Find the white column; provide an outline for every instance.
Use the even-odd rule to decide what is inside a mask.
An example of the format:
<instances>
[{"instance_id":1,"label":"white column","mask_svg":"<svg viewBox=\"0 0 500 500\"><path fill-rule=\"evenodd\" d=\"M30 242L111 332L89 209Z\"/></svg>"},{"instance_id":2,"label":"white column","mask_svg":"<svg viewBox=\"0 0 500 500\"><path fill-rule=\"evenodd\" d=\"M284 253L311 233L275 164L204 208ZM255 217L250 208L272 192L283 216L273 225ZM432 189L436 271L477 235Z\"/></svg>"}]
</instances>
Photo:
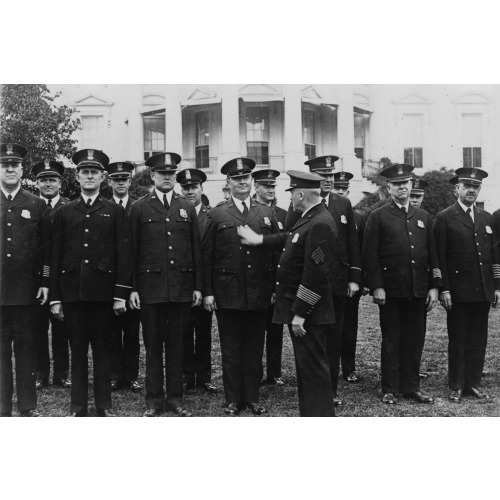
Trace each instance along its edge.
<instances>
[{"instance_id":1,"label":"white column","mask_svg":"<svg viewBox=\"0 0 500 500\"><path fill-rule=\"evenodd\" d=\"M166 140L165 151L172 152L182 155L182 111L180 101L178 85L166 85L166 95L165 102L166 106L165 119L165 130Z\"/></svg>"},{"instance_id":2,"label":"white column","mask_svg":"<svg viewBox=\"0 0 500 500\"><path fill-rule=\"evenodd\" d=\"M354 118L353 95L353 90L351 85L339 85L339 103L337 116L338 120L338 156L341 158L343 169L353 174L355 178L361 178L362 174L361 169L361 160L356 158L354 150Z\"/></svg>"},{"instance_id":3,"label":"white column","mask_svg":"<svg viewBox=\"0 0 500 500\"><path fill-rule=\"evenodd\" d=\"M283 85L284 102L284 159L285 171L290 169L303 170L309 170L304 164L307 158L305 157L302 133L302 104L300 90L301 85L289 84Z\"/></svg>"},{"instance_id":4,"label":"white column","mask_svg":"<svg viewBox=\"0 0 500 500\"><path fill-rule=\"evenodd\" d=\"M129 97L128 104L128 121L127 160L139 162L144 160L143 120L140 111L142 108L142 84L133 84Z\"/></svg>"},{"instance_id":5,"label":"white column","mask_svg":"<svg viewBox=\"0 0 500 500\"><path fill-rule=\"evenodd\" d=\"M221 150L218 161L218 166L219 170L226 162L241 155L239 144L239 111L238 86L234 84L222 86L222 125Z\"/></svg>"}]
</instances>

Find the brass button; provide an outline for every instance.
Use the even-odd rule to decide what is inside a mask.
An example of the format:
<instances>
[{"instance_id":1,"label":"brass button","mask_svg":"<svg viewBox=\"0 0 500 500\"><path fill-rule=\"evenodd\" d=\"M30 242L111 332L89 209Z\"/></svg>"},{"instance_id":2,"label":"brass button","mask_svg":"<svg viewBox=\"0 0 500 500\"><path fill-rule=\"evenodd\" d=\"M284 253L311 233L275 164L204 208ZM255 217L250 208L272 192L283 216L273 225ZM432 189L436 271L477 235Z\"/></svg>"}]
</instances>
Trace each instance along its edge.
<instances>
[{"instance_id":1,"label":"brass button","mask_svg":"<svg viewBox=\"0 0 500 500\"><path fill-rule=\"evenodd\" d=\"M84 261L86 265L87 264L89 263L89 260L86 260Z\"/></svg>"},{"instance_id":2,"label":"brass button","mask_svg":"<svg viewBox=\"0 0 500 500\"><path fill-rule=\"evenodd\" d=\"M85 232L89 232L89 228L88 230L86 227Z\"/></svg>"}]
</instances>

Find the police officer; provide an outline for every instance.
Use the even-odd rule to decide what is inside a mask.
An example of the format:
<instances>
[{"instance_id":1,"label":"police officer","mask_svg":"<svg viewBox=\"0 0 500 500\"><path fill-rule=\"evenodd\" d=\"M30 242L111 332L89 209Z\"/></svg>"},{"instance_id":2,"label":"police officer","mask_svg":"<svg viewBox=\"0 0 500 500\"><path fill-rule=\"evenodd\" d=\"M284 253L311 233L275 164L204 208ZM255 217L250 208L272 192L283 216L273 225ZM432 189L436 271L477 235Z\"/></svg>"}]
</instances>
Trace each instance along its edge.
<instances>
[{"instance_id":1,"label":"police officer","mask_svg":"<svg viewBox=\"0 0 500 500\"><path fill-rule=\"evenodd\" d=\"M498 239L493 218L489 213L474 205L479 194L483 180L488 175L484 170L473 168L461 168L456 171L459 180L456 189L458 198L456 203L437 214L434 224L434 231L443 278L443 286L439 301L447 311L448 345L448 371L450 395L449 399L454 402L460 402L463 395L470 395L480 399L489 397L480 387L486 349L488 330L488 318L491 305L496 306L500 300L500 258L498 246Z\"/></svg>"},{"instance_id":2,"label":"police officer","mask_svg":"<svg viewBox=\"0 0 500 500\"><path fill-rule=\"evenodd\" d=\"M356 366L355 362L360 298L363 294L361 287L354 295L346 298L344 317L344 322L342 332L342 347L341 352L342 372L344 380L350 383L355 383L359 382L363 379L356 371ZM341 171L334 173L333 191L339 196L348 197L349 193L350 181L354 175L348 172ZM360 252L362 249L362 245L366 223L364 218L359 212L353 211Z\"/></svg>"},{"instance_id":3,"label":"police officer","mask_svg":"<svg viewBox=\"0 0 500 500\"><path fill-rule=\"evenodd\" d=\"M138 382L140 344L139 340L140 318L140 311L127 308L126 312L115 317L112 339L111 372L111 390L115 391L122 387L128 388L133 392L140 392L142 387ZM135 166L129 162L113 162L108 165L106 169L108 176L108 183L112 190L112 196L111 200L120 206L129 217L131 204L136 200L129 195L129 191Z\"/></svg>"},{"instance_id":4,"label":"police officer","mask_svg":"<svg viewBox=\"0 0 500 500\"><path fill-rule=\"evenodd\" d=\"M334 416L334 406L330 372L330 365L326 351L327 338L335 318L329 277L333 264L333 256L331 249L335 242L334 224L324 205L320 201L320 190L321 176L309 173L291 170L286 173L290 176L290 187L292 206L301 217L289 232L276 235L258 235L247 226L237 228L244 244L258 245L263 244L263 248L280 249L285 245L278 265L276 296L273 321L280 324L288 324L293 344L296 366L300 415L313 417Z\"/></svg>"},{"instance_id":5,"label":"police officer","mask_svg":"<svg viewBox=\"0 0 500 500\"><path fill-rule=\"evenodd\" d=\"M247 407L256 415L267 413L266 409L258 404L263 350L268 311L273 299L274 286L275 256L271 250L260 248L249 248L242 245L237 233L237 226L248 225L259 234L271 234L279 232L272 208L258 203L250 197L252 182L251 173L256 164L251 158L235 158L222 166L221 173L226 174L231 196L211 210L203 240L203 247L206 291L204 299L205 308L209 311L215 310L218 321L222 357L224 390L226 401L225 414L234 416Z\"/></svg>"},{"instance_id":6,"label":"police officer","mask_svg":"<svg viewBox=\"0 0 500 500\"><path fill-rule=\"evenodd\" d=\"M281 366L283 338L283 325L275 323L272 320L275 307L271 306L268 315L268 320L266 326L266 362L267 376L263 383L280 386L285 385L282 377ZM251 172L254 180L255 194L255 198L257 202L272 207L275 213L275 217L280 231L284 231L284 225L286 221L286 210L276 206L276 180L280 173L279 171L271 169L262 169Z\"/></svg>"},{"instance_id":7,"label":"police officer","mask_svg":"<svg viewBox=\"0 0 500 500\"><path fill-rule=\"evenodd\" d=\"M430 311L436 305L441 278L429 213L410 204L411 176L413 165L394 164L381 171L381 175L387 179L391 202L373 211L368 218L363 245L363 266L367 286L373 295L373 300L379 307L382 336L382 381L383 403L395 405L397 392L420 403L433 403L433 398L421 392L419 374L421 358L425 337L425 310Z\"/></svg>"},{"instance_id":8,"label":"police officer","mask_svg":"<svg viewBox=\"0 0 500 500\"><path fill-rule=\"evenodd\" d=\"M48 385L50 370L49 342L48 333L50 323L52 336L51 340L53 361L53 384L65 388L71 388L71 383L69 377L69 341L65 323L58 320L50 313L50 307L47 302L42 308L38 333L37 358L37 390ZM64 172L64 166L56 161L45 160L37 163L32 168L32 173L36 180L36 184L40 193L40 197L46 205L52 223L56 210L70 201L60 195L61 185L61 179Z\"/></svg>"},{"instance_id":9,"label":"police officer","mask_svg":"<svg viewBox=\"0 0 500 500\"><path fill-rule=\"evenodd\" d=\"M185 330L183 364L184 382L187 390L198 387L211 394L219 393L219 389L211 381L211 335L213 312L205 310L202 304L191 308L191 319L189 327ZM207 178L205 173L198 169L184 169L179 172L176 178L181 187L182 195L195 207L201 237L207 225L209 209L206 205L202 203L203 185Z\"/></svg>"},{"instance_id":10,"label":"police officer","mask_svg":"<svg viewBox=\"0 0 500 500\"><path fill-rule=\"evenodd\" d=\"M325 205L334 220L336 229L336 242L333 249L334 255L334 264L332 278L333 301L335 310L335 324L327 341L327 351L331 366L332 388L336 407L343 405L343 400L338 397L337 393L340 364L343 326L346 301L348 297L353 297L358 290L362 280L360 252L355 220L351 203L348 199L332 192L334 180L334 163L340 158L332 155L313 158L304 163L309 166L310 171L318 174L324 179L321 183L321 200ZM288 231L300 217L290 208L287 215L286 227Z\"/></svg>"},{"instance_id":11,"label":"police officer","mask_svg":"<svg viewBox=\"0 0 500 500\"><path fill-rule=\"evenodd\" d=\"M0 416L8 417L12 416L13 376L12 352L14 349L17 406L21 416L28 417L38 417L36 390L36 330L40 306L47 303L50 253L50 221L44 202L21 188L21 180L23 173L22 161L28 150L19 144L0 144L0 225L1 229L0 268Z\"/></svg>"},{"instance_id":12,"label":"police officer","mask_svg":"<svg viewBox=\"0 0 500 500\"><path fill-rule=\"evenodd\" d=\"M425 192L425 188L428 187L428 182L424 180L417 177L412 177L412 186L410 196L410 202L415 208L420 208L423 201Z\"/></svg>"},{"instance_id":13,"label":"police officer","mask_svg":"<svg viewBox=\"0 0 500 500\"><path fill-rule=\"evenodd\" d=\"M146 351L146 410L143 417L154 417L166 410L182 417L193 416L183 405L183 341L191 319L191 307L199 306L202 300L203 280L200 232L194 205L173 191L176 175L181 158L178 154L171 152L153 154L145 163L151 170L151 177L155 186L151 193L134 204L131 210L131 220L135 250L134 287L130 300L132 308L141 309ZM164 374L163 351L165 351L165 376ZM162 381L166 380L166 397Z\"/></svg>"},{"instance_id":14,"label":"police officer","mask_svg":"<svg viewBox=\"0 0 500 500\"><path fill-rule=\"evenodd\" d=\"M92 348L94 378L94 394L97 417L115 416L111 408L111 339L114 319L112 314L123 314L126 310L126 304L131 288L132 259L130 229L125 213L118 205L102 197L98 191L105 178L105 169L109 162L107 155L97 149L83 149L73 155L72 160L77 169L76 178L81 188L81 196L57 210L54 217L51 264L54 270L51 276L50 287L51 311L57 319L66 322L70 338L71 350L71 376L72 380L70 416L79 417L88 416L88 346Z\"/></svg>"}]
</instances>

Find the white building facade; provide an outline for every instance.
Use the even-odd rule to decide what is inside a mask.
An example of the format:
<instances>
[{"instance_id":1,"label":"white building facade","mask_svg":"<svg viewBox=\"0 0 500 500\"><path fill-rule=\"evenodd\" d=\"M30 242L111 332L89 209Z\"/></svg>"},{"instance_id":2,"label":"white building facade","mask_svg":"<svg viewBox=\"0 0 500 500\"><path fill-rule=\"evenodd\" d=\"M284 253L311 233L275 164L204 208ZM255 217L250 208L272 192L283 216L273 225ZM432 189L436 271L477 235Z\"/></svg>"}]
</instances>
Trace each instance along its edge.
<instances>
[{"instance_id":1,"label":"white building facade","mask_svg":"<svg viewBox=\"0 0 500 500\"><path fill-rule=\"evenodd\" d=\"M306 169L304 162L309 158L330 154L340 156L337 167L355 174L351 186L351 199L354 204L377 187L368 178L378 170L381 158L413 164L417 175L443 167L454 169L464 166L484 168L489 174L478 199L488 211L500 207L500 131L500 85L375 85L254 84L182 85L138 84L48 85L52 91L62 91L58 103L76 107L82 121L82 128L78 133L78 148L90 147L103 150L114 161L132 161L140 168L151 154L164 151L178 152L183 158L179 168L201 168L209 177L204 190L213 205L224 198L225 177L219 173L224 162L238 156L249 156L257 162L257 168L273 168L282 172L291 169ZM277 191L279 206L287 207L290 196L284 190L288 183L288 176L280 175Z\"/></svg>"}]
</instances>

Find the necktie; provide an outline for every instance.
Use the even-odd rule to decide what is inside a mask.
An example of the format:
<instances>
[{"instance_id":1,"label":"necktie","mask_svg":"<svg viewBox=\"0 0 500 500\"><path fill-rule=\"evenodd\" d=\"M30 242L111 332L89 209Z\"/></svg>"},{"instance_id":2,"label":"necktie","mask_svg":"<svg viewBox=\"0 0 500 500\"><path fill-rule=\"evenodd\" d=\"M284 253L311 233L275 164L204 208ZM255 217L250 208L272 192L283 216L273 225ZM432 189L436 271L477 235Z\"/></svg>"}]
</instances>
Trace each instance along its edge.
<instances>
[{"instance_id":1,"label":"necktie","mask_svg":"<svg viewBox=\"0 0 500 500\"><path fill-rule=\"evenodd\" d=\"M13 199L11 194L9 194L7 198L10 203L12 200Z\"/></svg>"},{"instance_id":2,"label":"necktie","mask_svg":"<svg viewBox=\"0 0 500 500\"><path fill-rule=\"evenodd\" d=\"M402 206L401 209L406 215L407 212L406 207L404 206Z\"/></svg>"},{"instance_id":3,"label":"necktie","mask_svg":"<svg viewBox=\"0 0 500 500\"><path fill-rule=\"evenodd\" d=\"M92 204L92 202L91 198L88 198L86 204L88 209L89 208L90 208Z\"/></svg>"},{"instance_id":4,"label":"necktie","mask_svg":"<svg viewBox=\"0 0 500 500\"><path fill-rule=\"evenodd\" d=\"M243 212L242 212L245 217L247 216L249 211L247 206L245 202L243 200L242 202L243 208Z\"/></svg>"},{"instance_id":5,"label":"necktie","mask_svg":"<svg viewBox=\"0 0 500 500\"><path fill-rule=\"evenodd\" d=\"M326 198L322 198L321 202L325 205L326 205Z\"/></svg>"},{"instance_id":6,"label":"necktie","mask_svg":"<svg viewBox=\"0 0 500 500\"><path fill-rule=\"evenodd\" d=\"M48 199L46 203L47 203L47 210L50 212L53 208L52 204L52 200L50 199Z\"/></svg>"},{"instance_id":7,"label":"necktie","mask_svg":"<svg viewBox=\"0 0 500 500\"><path fill-rule=\"evenodd\" d=\"M123 206L123 201L121 198L119 201L119 204L122 208Z\"/></svg>"},{"instance_id":8,"label":"necktie","mask_svg":"<svg viewBox=\"0 0 500 500\"><path fill-rule=\"evenodd\" d=\"M163 199L163 203L165 207L168 211L169 208L169 205L168 200L166 194L164 194Z\"/></svg>"},{"instance_id":9,"label":"necktie","mask_svg":"<svg viewBox=\"0 0 500 500\"><path fill-rule=\"evenodd\" d=\"M473 221L471 208L469 207L466 212L471 219Z\"/></svg>"}]
</instances>

